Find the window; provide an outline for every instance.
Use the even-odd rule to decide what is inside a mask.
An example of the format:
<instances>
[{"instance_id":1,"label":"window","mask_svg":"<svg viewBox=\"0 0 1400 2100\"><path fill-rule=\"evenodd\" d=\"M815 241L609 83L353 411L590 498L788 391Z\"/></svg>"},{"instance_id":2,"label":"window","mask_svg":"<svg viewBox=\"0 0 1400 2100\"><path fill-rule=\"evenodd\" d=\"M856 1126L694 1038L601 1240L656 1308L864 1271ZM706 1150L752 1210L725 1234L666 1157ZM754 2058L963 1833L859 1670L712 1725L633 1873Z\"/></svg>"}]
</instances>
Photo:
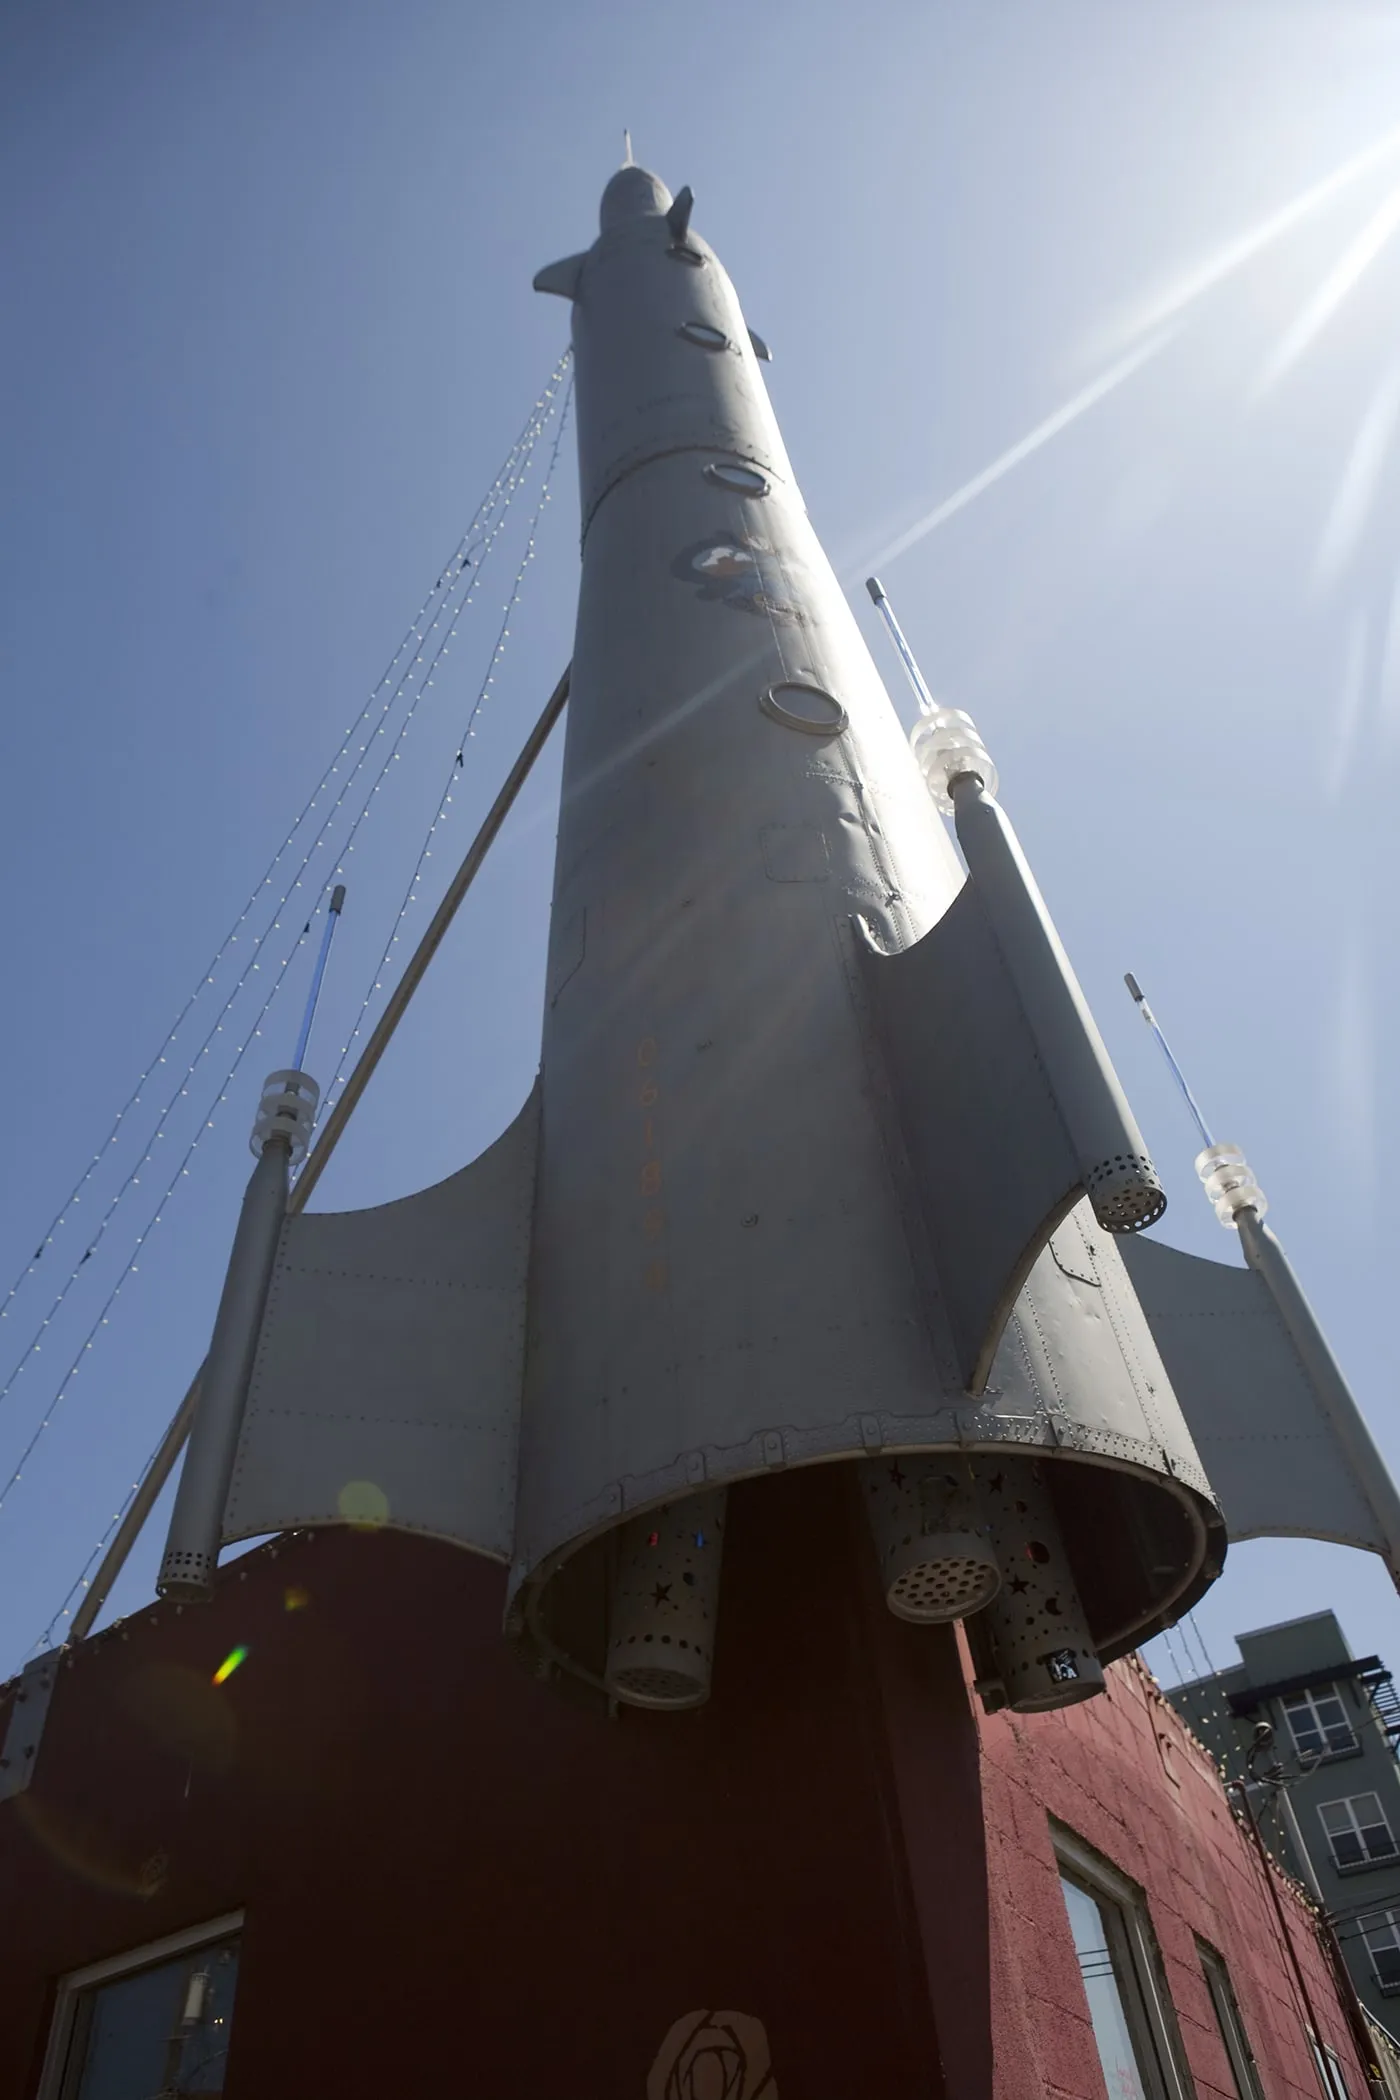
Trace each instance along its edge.
<instances>
[{"instance_id":1,"label":"window","mask_svg":"<svg viewBox=\"0 0 1400 2100\"><path fill-rule=\"evenodd\" d=\"M1359 1746L1335 1684L1286 1696L1281 1701L1298 1754L1303 1757L1316 1758L1355 1751Z\"/></svg>"},{"instance_id":2,"label":"window","mask_svg":"<svg viewBox=\"0 0 1400 2100\"><path fill-rule=\"evenodd\" d=\"M238 1967L238 1915L180 1934L76 1973L62 1983L39 2100L124 2100L158 2094L196 2100L223 2093Z\"/></svg>"},{"instance_id":3,"label":"window","mask_svg":"<svg viewBox=\"0 0 1400 2100\"><path fill-rule=\"evenodd\" d=\"M1220 2034L1230 2068L1237 2100L1261 2100L1261 2089L1257 2070L1224 1960L1214 1949L1198 1941L1197 1948Z\"/></svg>"},{"instance_id":4,"label":"window","mask_svg":"<svg viewBox=\"0 0 1400 2100\"><path fill-rule=\"evenodd\" d=\"M723 351L730 347L729 340L723 331L703 322L687 321L678 328L677 333L691 343L710 351Z\"/></svg>"},{"instance_id":5,"label":"window","mask_svg":"<svg viewBox=\"0 0 1400 2100\"><path fill-rule=\"evenodd\" d=\"M1062 1891L1083 1981L1097 2053L1110 2100L1184 2100L1190 2089L1180 2068L1182 2060L1171 2007L1161 1981L1159 1957L1140 1892L1067 1832L1056 1831L1056 1848L1060 1862ZM1254 2100L1252 2089L1246 2089L1246 2100Z\"/></svg>"},{"instance_id":6,"label":"window","mask_svg":"<svg viewBox=\"0 0 1400 2100\"><path fill-rule=\"evenodd\" d=\"M1359 1927L1370 1958L1377 1983L1383 1993L1400 1992L1400 1913L1388 1910L1368 1914L1358 1919Z\"/></svg>"},{"instance_id":7,"label":"window","mask_svg":"<svg viewBox=\"0 0 1400 2100\"><path fill-rule=\"evenodd\" d=\"M1321 2078L1324 2091L1334 2100L1352 2100L1337 2053L1328 2045L1320 2043L1310 2032L1309 2039L1315 2064Z\"/></svg>"},{"instance_id":8,"label":"window","mask_svg":"<svg viewBox=\"0 0 1400 2100\"><path fill-rule=\"evenodd\" d=\"M1397 1845L1376 1794L1366 1793L1318 1806L1319 1813L1330 1844L1334 1864L1340 1870L1364 1866L1396 1857Z\"/></svg>"}]
</instances>

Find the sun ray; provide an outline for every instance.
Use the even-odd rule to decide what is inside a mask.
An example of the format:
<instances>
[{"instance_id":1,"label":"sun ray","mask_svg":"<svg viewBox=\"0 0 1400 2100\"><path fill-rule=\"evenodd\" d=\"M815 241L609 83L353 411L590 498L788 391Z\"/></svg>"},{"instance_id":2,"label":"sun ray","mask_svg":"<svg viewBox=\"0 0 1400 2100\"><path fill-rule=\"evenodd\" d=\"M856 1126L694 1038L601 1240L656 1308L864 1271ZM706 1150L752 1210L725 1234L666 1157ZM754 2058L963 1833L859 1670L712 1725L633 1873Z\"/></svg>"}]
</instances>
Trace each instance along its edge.
<instances>
[{"instance_id":1,"label":"sun ray","mask_svg":"<svg viewBox=\"0 0 1400 2100\"><path fill-rule=\"evenodd\" d=\"M1179 332L1179 326L1163 330L1121 358L899 536L857 565L861 575L885 566L957 514L1098 403L1167 346Z\"/></svg>"},{"instance_id":2,"label":"sun ray","mask_svg":"<svg viewBox=\"0 0 1400 2100\"><path fill-rule=\"evenodd\" d=\"M1338 261L1287 330L1263 370L1253 391L1256 397L1268 390L1299 360L1318 337L1400 227L1400 187L1392 190L1344 251Z\"/></svg>"},{"instance_id":3,"label":"sun ray","mask_svg":"<svg viewBox=\"0 0 1400 2100\"><path fill-rule=\"evenodd\" d=\"M1400 130L1397 126L1204 261L1172 281L1122 322L1109 341L1130 342L1175 318L1238 271L1351 184L1400 149ZM1109 342L1100 341L1101 351L1109 347Z\"/></svg>"},{"instance_id":4,"label":"sun ray","mask_svg":"<svg viewBox=\"0 0 1400 2100\"><path fill-rule=\"evenodd\" d=\"M1314 570L1314 585L1323 590L1336 581L1354 554L1370 517L1380 477L1400 416L1400 366L1395 367L1384 377L1363 414L1321 535Z\"/></svg>"}]
</instances>

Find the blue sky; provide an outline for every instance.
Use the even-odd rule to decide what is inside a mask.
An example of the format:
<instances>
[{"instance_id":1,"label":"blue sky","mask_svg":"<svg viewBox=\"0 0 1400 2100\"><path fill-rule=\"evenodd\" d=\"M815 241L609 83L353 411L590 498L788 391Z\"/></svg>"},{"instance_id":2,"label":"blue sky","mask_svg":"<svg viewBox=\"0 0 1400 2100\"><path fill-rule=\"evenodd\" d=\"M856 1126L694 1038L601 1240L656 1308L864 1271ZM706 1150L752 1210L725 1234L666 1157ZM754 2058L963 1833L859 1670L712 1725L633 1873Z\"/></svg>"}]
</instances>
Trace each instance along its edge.
<instances>
[{"instance_id":1,"label":"blue sky","mask_svg":"<svg viewBox=\"0 0 1400 2100\"><path fill-rule=\"evenodd\" d=\"M1400 21L1388 6L1062 0L743 7L450 7L440 0L92 8L11 0L0 20L0 205L10 306L3 336L5 764L0 774L9 1128L0 1214L0 1293L25 1267L440 573L566 340L566 310L528 288L539 264L586 244L626 124L645 163L697 192L696 215L776 354L771 390L811 512L867 623L861 579L876 554L913 642L939 695L970 709L1173 1196L1166 1237L1234 1259L1194 1184L1192 1134L1120 982L1139 973L1218 1131L1245 1144L1286 1242L1394 1465L1400 1463L1392 1336L1396 831L1390 812L1400 748L1400 357L1394 330L1400 137L1382 149L1400 101ZM90 1353L81 1341L204 1108L193 1088L50 1327L42 1322L102 1197L138 1159L172 1079L173 1056L0 1325L0 1385L35 1332L42 1343L0 1405L0 1487L46 1411L51 1423L0 1512L0 1672L41 1632L180 1396L208 1338L261 1073L289 1056L311 957L304 951ZM329 1204L373 1202L438 1179L496 1136L528 1090L537 1050L558 760L542 765L322 1189ZM359 1007L494 644L531 503L526 490L350 860L350 902L310 1063L324 1077ZM576 494L567 442L522 598L400 955L569 654L576 572ZM1331 1603L1358 1649L1400 1658L1395 1598L1378 1562L1334 1548L1245 1546L1196 1617L1217 1662L1235 1631ZM149 1592L159 1523L117 1598L127 1610ZM76 1352L82 1373L48 1406ZM224 974L195 1007L214 1016Z\"/></svg>"}]
</instances>

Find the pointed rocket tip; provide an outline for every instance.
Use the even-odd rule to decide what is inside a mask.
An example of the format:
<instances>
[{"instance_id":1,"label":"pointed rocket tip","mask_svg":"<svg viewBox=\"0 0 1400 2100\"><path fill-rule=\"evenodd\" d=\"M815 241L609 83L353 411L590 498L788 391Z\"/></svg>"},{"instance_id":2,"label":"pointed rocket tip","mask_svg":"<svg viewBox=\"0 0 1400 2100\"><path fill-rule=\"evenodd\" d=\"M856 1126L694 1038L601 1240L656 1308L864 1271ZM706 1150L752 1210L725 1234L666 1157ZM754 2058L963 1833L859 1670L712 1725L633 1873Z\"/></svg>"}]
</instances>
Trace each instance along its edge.
<instances>
[{"instance_id":1,"label":"pointed rocket tip","mask_svg":"<svg viewBox=\"0 0 1400 2100\"><path fill-rule=\"evenodd\" d=\"M665 216L674 203L670 191L657 177L634 163L619 169L611 178L604 191L600 208L600 225L604 231L631 219L652 216Z\"/></svg>"}]
</instances>

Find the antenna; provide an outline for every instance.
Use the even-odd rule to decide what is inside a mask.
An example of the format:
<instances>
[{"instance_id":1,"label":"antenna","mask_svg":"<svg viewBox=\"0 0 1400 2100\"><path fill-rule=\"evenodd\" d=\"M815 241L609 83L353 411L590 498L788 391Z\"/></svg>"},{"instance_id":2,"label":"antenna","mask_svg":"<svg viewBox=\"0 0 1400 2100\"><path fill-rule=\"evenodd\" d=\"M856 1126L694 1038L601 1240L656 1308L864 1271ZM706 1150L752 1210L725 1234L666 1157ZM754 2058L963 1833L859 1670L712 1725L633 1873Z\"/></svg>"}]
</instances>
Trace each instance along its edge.
<instances>
[{"instance_id":1,"label":"antenna","mask_svg":"<svg viewBox=\"0 0 1400 2100\"><path fill-rule=\"evenodd\" d=\"M1155 1039L1182 1095L1199 1133L1204 1147L1211 1148L1215 1141L1178 1062L1135 976L1130 972L1125 972L1124 981L1145 1022Z\"/></svg>"},{"instance_id":2,"label":"antenna","mask_svg":"<svg viewBox=\"0 0 1400 2100\"><path fill-rule=\"evenodd\" d=\"M867 590L887 628L922 712L932 715L936 710L936 704L897 619L883 586L878 578L871 576L866 581Z\"/></svg>"},{"instance_id":3,"label":"antenna","mask_svg":"<svg viewBox=\"0 0 1400 2100\"><path fill-rule=\"evenodd\" d=\"M1240 1212L1249 1210L1260 1220L1269 1206L1238 1144L1215 1140L1174 1054L1134 974L1125 971L1124 983L1158 1044L1202 1140L1203 1148L1195 1159L1195 1169L1222 1226L1238 1228Z\"/></svg>"},{"instance_id":4,"label":"antenna","mask_svg":"<svg viewBox=\"0 0 1400 2100\"><path fill-rule=\"evenodd\" d=\"M624 127L624 157L623 166L630 167L634 165L634 158L630 130Z\"/></svg>"},{"instance_id":5,"label":"antenna","mask_svg":"<svg viewBox=\"0 0 1400 2100\"><path fill-rule=\"evenodd\" d=\"M316 1013L330 951L346 895L345 884L335 886L331 897L325 929L323 934L301 1027L291 1065L298 1072L302 1070Z\"/></svg>"}]
</instances>

